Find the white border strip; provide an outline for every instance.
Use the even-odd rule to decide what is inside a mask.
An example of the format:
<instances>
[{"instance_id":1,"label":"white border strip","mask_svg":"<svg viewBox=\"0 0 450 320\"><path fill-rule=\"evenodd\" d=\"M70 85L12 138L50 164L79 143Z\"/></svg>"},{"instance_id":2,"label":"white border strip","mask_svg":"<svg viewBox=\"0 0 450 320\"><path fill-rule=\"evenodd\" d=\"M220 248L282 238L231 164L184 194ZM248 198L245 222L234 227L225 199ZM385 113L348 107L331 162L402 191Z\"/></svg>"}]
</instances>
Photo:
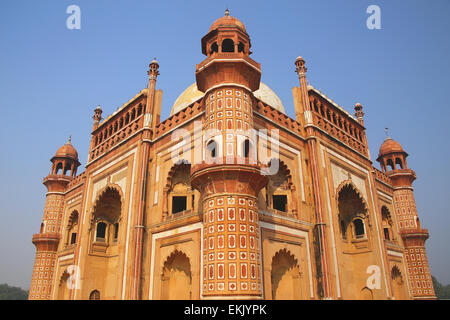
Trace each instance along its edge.
<instances>
[{"instance_id":1,"label":"white border strip","mask_svg":"<svg viewBox=\"0 0 450 320\"><path fill-rule=\"evenodd\" d=\"M401 253L390 250L387 250L388 255L394 256L401 257L403 258L403 254Z\"/></svg>"},{"instance_id":2,"label":"white border strip","mask_svg":"<svg viewBox=\"0 0 450 320\"><path fill-rule=\"evenodd\" d=\"M331 236L333 252L333 258L335 275L337 290L337 297L340 298L342 293L341 292L340 279L338 267L337 256L336 239L335 241L336 235L334 231L334 226L332 216L331 204L330 199L328 187L328 181L327 176L325 176L325 180L326 186L325 184L326 195L327 199L328 213L330 224L330 229L332 236Z\"/></svg>"},{"instance_id":3,"label":"white border strip","mask_svg":"<svg viewBox=\"0 0 450 320\"><path fill-rule=\"evenodd\" d=\"M66 260L73 258L74 258L74 254L70 254L68 255L59 257L58 261L60 262Z\"/></svg>"}]
</instances>

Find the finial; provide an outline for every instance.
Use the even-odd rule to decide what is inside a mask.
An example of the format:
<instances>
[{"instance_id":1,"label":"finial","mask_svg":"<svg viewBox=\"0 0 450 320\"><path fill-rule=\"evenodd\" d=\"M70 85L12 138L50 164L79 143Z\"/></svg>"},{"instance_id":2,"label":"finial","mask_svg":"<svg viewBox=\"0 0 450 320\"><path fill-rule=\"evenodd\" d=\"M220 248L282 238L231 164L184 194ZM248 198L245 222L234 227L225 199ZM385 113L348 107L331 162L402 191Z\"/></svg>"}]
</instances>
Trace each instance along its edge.
<instances>
[{"instance_id":1,"label":"finial","mask_svg":"<svg viewBox=\"0 0 450 320\"><path fill-rule=\"evenodd\" d=\"M385 130L386 135L386 139L384 140L392 139L389 137L388 130L389 128L386 127Z\"/></svg>"},{"instance_id":2,"label":"finial","mask_svg":"<svg viewBox=\"0 0 450 320\"><path fill-rule=\"evenodd\" d=\"M67 144L71 144L71 135L69 135L69 138Z\"/></svg>"},{"instance_id":3,"label":"finial","mask_svg":"<svg viewBox=\"0 0 450 320\"><path fill-rule=\"evenodd\" d=\"M225 16L229 16L229 12L228 7L225 11Z\"/></svg>"}]
</instances>

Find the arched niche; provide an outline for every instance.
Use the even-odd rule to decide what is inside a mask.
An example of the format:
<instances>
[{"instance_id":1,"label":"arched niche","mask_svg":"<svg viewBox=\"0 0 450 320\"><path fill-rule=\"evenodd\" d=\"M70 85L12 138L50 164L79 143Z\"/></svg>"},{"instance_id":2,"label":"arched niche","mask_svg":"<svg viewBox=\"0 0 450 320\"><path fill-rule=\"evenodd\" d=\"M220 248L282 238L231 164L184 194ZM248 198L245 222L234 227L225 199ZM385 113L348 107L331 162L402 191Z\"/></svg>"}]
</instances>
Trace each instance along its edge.
<instances>
[{"instance_id":1,"label":"arched niche","mask_svg":"<svg viewBox=\"0 0 450 320\"><path fill-rule=\"evenodd\" d=\"M389 210L384 204L381 208L382 225L383 229L383 236L385 240L389 241L393 241L395 240L393 228L393 222L391 214Z\"/></svg>"},{"instance_id":2,"label":"arched niche","mask_svg":"<svg viewBox=\"0 0 450 320\"><path fill-rule=\"evenodd\" d=\"M191 186L190 177L191 165L185 161L180 161L172 167L168 174L166 184L163 193L163 219L170 217L174 215L192 211L196 209L196 193Z\"/></svg>"},{"instance_id":3,"label":"arched niche","mask_svg":"<svg viewBox=\"0 0 450 320\"><path fill-rule=\"evenodd\" d=\"M342 239L347 240L351 239L366 238L367 236L367 206L362 196L358 190L353 184L354 183L348 181L341 184L337 191L338 209L338 215L339 223Z\"/></svg>"},{"instance_id":4,"label":"arched niche","mask_svg":"<svg viewBox=\"0 0 450 320\"><path fill-rule=\"evenodd\" d=\"M404 300L408 299L408 297L406 287L405 280L402 273L397 265L394 265L391 269L391 277L393 294L395 299L398 300Z\"/></svg>"},{"instance_id":5,"label":"arched niche","mask_svg":"<svg viewBox=\"0 0 450 320\"><path fill-rule=\"evenodd\" d=\"M73 210L69 216L67 223L66 230L66 234L65 245L67 246L71 245L75 245L77 240L78 232L79 218L79 214L77 210Z\"/></svg>"},{"instance_id":6,"label":"arched niche","mask_svg":"<svg viewBox=\"0 0 450 320\"><path fill-rule=\"evenodd\" d=\"M281 160L277 159L271 159L267 165L268 169L267 172L274 173L267 175L269 183L262 189L258 198L259 208L273 210L275 213L296 216L297 212L297 198L295 194L295 188L290 170L286 164Z\"/></svg>"},{"instance_id":7,"label":"arched niche","mask_svg":"<svg viewBox=\"0 0 450 320\"><path fill-rule=\"evenodd\" d=\"M190 261L184 252L175 250L168 256L163 265L161 276L161 299L166 300L190 300L192 297L192 278Z\"/></svg>"},{"instance_id":8,"label":"arched niche","mask_svg":"<svg viewBox=\"0 0 450 320\"><path fill-rule=\"evenodd\" d=\"M274 300L296 300L301 298L301 289L300 268L297 260L291 252L285 249L282 249L275 254L272 259L271 270L271 276L272 298Z\"/></svg>"},{"instance_id":9,"label":"arched niche","mask_svg":"<svg viewBox=\"0 0 450 320\"><path fill-rule=\"evenodd\" d=\"M58 292L57 296L57 300L69 300L70 296L70 289L68 284L69 276L70 276L66 269L62 274L60 278L58 288L57 287Z\"/></svg>"},{"instance_id":10,"label":"arched niche","mask_svg":"<svg viewBox=\"0 0 450 320\"><path fill-rule=\"evenodd\" d=\"M122 269L119 264L120 259L123 255L124 246L122 246L121 237L125 237L125 227L121 227L124 207L124 198L120 187L115 184L109 183L103 189L98 192L91 214L91 222L89 230L90 244L89 253L86 257L86 265L91 265L95 267L85 269L83 283L88 283L94 287L98 292L99 296L106 300L110 300L119 298L122 278ZM84 298L88 299L93 292L83 291Z\"/></svg>"}]
</instances>

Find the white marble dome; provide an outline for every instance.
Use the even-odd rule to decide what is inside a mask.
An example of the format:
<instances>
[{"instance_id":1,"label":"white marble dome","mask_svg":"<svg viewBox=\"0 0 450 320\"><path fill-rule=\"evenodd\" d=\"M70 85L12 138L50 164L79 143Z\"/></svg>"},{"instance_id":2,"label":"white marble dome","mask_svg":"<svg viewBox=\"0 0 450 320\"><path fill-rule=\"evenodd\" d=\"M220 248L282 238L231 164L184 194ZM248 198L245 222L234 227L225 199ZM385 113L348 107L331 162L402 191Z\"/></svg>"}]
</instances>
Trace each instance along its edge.
<instances>
[{"instance_id":1,"label":"white marble dome","mask_svg":"<svg viewBox=\"0 0 450 320\"><path fill-rule=\"evenodd\" d=\"M189 105L203 97L205 94L198 90L196 83L193 83L180 94L173 105L171 111L170 115L177 113L185 108ZM272 89L262 82L260 84L260 88L254 92L254 96L272 107L283 113L286 113L284 106L281 100L278 96Z\"/></svg>"}]
</instances>

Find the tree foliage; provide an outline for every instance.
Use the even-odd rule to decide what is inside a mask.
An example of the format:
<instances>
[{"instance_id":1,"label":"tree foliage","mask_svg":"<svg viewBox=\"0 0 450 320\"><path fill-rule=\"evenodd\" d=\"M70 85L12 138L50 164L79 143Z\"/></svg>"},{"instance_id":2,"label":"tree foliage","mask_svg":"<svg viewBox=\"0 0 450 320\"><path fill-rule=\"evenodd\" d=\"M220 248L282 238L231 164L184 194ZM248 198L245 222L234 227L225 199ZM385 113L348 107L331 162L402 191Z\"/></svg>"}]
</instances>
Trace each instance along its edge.
<instances>
[{"instance_id":1,"label":"tree foliage","mask_svg":"<svg viewBox=\"0 0 450 320\"><path fill-rule=\"evenodd\" d=\"M8 286L10 285L4 284L0 284L0 300L27 300L28 296L28 292L18 287Z\"/></svg>"},{"instance_id":2,"label":"tree foliage","mask_svg":"<svg viewBox=\"0 0 450 320\"><path fill-rule=\"evenodd\" d=\"M450 299L450 285L445 285L445 286L438 282L438 281L433 275L432 277L433 284L435 291L436 295L438 299Z\"/></svg>"}]
</instances>

